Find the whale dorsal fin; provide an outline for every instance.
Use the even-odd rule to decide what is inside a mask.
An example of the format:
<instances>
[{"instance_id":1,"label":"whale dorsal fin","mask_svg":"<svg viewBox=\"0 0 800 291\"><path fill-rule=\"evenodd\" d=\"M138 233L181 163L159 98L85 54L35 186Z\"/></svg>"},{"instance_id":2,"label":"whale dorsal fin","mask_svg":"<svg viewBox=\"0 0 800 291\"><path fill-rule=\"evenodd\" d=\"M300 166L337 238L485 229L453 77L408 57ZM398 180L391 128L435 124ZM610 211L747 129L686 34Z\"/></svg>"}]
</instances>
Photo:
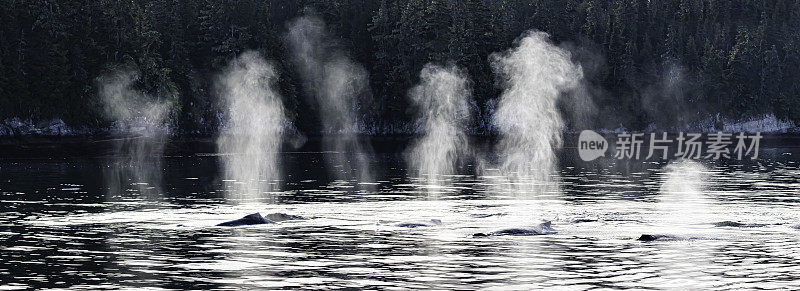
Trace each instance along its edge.
<instances>
[{"instance_id":1,"label":"whale dorsal fin","mask_svg":"<svg viewBox=\"0 0 800 291\"><path fill-rule=\"evenodd\" d=\"M263 216L258 212L256 213L250 214L245 216L244 218L256 220L263 220Z\"/></svg>"},{"instance_id":2,"label":"whale dorsal fin","mask_svg":"<svg viewBox=\"0 0 800 291\"><path fill-rule=\"evenodd\" d=\"M551 221L546 221L541 224L541 225L545 227L550 228L551 226Z\"/></svg>"}]
</instances>

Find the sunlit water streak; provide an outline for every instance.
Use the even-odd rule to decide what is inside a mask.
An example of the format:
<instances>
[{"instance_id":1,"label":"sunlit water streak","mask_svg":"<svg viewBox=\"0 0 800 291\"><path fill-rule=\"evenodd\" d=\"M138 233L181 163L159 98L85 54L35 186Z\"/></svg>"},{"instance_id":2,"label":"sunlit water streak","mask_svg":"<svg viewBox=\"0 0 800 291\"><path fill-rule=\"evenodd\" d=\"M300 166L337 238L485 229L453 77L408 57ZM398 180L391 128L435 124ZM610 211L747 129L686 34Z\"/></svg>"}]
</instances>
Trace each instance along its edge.
<instances>
[{"instance_id":1,"label":"sunlit water streak","mask_svg":"<svg viewBox=\"0 0 800 291\"><path fill-rule=\"evenodd\" d=\"M282 154L287 176L284 189L261 203L236 205L225 203L216 155L187 155L165 159L164 200L152 201L133 191L106 198L96 169L102 164L95 159L47 160L0 160L2 213L0 217L0 281L7 287L123 288L146 287L221 289L233 288L330 287L383 288L389 287L454 289L468 285L475 288L510 287L517 289L558 287L589 288L797 288L800 254L797 250L800 219L797 209L800 171L795 156L785 156L745 166L722 163L608 163L565 165L560 169L561 191L545 193L528 201L493 191L492 179L454 174L452 186L442 188L438 201L429 199L420 181L404 177L402 154L379 155L380 162L390 169L376 179L370 192L356 187L357 181L331 180L313 170L325 161L320 154ZM236 228L214 227L217 223L255 212L266 213L280 212L304 216L305 220ZM473 238L472 233L527 226L551 219L558 235ZM659 242L641 242L634 240L643 233L669 234L688 238ZM397 222L441 219L443 225L408 229L395 226ZM721 220L764 225L757 227L714 227ZM680 208L700 202L701 208Z\"/></svg>"}]
</instances>

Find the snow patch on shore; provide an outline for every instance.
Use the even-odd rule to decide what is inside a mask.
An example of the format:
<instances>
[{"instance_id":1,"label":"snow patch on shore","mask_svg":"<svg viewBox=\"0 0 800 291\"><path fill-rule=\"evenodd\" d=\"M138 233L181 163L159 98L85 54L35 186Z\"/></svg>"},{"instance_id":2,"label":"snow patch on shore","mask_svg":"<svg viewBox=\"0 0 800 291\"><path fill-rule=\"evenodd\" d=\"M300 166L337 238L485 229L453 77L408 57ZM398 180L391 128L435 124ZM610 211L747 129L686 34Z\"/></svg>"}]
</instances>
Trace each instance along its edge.
<instances>
[{"instance_id":1,"label":"snow patch on shore","mask_svg":"<svg viewBox=\"0 0 800 291\"><path fill-rule=\"evenodd\" d=\"M22 136L33 135L56 136L71 136L85 134L82 131L71 127L67 125L60 119L56 119L38 122L34 122L30 119L8 118L7 119L0 121L0 136Z\"/></svg>"},{"instance_id":2,"label":"snow patch on shore","mask_svg":"<svg viewBox=\"0 0 800 291\"><path fill-rule=\"evenodd\" d=\"M630 130L621 125L612 129L602 128L593 130L603 134L616 134L628 132L724 132L735 133L742 132L753 133L757 132L777 134L782 133L800 133L800 125L790 121L778 119L773 113L755 117L736 119L721 117L710 117L682 127L672 128L666 128L651 124L644 131ZM148 128L146 125L149 121L138 118L129 123L115 122L105 128L73 127L68 125L60 119L55 119L35 122L30 119L8 118L0 121L0 136L73 136L84 136L100 134L109 134L113 135L126 134L139 134ZM357 134L378 136L383 135L407 135L420 134L422 131L419 123L388 122L371 120L373 122L360 122L356 128ZM306 138L304 133L299 131L292 122L287 122L285 126L289 136L297 140L292 142L302 144ZM470 135L482 135L490 133L493 128L490 124L482 124L479 128L469 130ZM177 133L177 129L171 124L158 126L153 130L164 131L169 135Z\"/></svg>"},{"instance_id":3,"label":"snow patch on shore","mask_svg":"<svg viewBox=\"0 0 800 291\"><path fill-rule=\"evenodd\" d=\"M724 127L724 132L747 132L780 133L799 132L798 125L791 121L786 121L778 119L773 113L756 118L733 121L723 121Z\"/></svg>"},{"instance_id":4,"label":"snow patch on shore","mask_svg":"<svg viewBox=\"0 0 800 291\"><path fill-rule=\"evenodd\" d=\"M162 125L155 127L149 126L152 122L147 120L143 117L138 117L128 122L114 121L110 126L101 128L77 127L68 126L62 119L55 119L35 122L30 119L10 118L0 121L0 136L12 137L15 136L34 136L69 137L95 135L99 134L122 135L137 135L146 133L147 130L170 135L175 129L170 125Z\"/></svg>"},{"instance_id":5,"label":"snow patch on shore","mask_svg":"<svg viewBox=\"0 0 800 291\"><path fill-rule=\"evenodd\" d=\"M662 127L655 124L649 124L645 130L630 130L622 125L614 129L603 128L594 130L599 133L606 134L616 134L632 132L641 132L645 133L662 132L682 132L705 133L717 132L736 133L740 132L753 133L759 132L764 133L778 134L783 133L800 133L800 127L792 121L778 119L774 114L766 114L759 116L746 118L736 119L721 117L711 117L700 120L694 123L678 127Z\"/></svg>"},{"instance_id":6,"label":"snow patch on shore","mask_svg":"<svg viewBox=\"0 0 800 291\"><path fill-rule=\"evenodd\" d=\"M757 133L755 132L768 133L799 133L798 125L791 121L778 119L774 114L766 114L758 116L746 118L735 119L723 117L713 117L707 118L695 124L683 127L683 131L690 132L727 132L731 133L738 132Z\"/></svg>"}]
</instances>

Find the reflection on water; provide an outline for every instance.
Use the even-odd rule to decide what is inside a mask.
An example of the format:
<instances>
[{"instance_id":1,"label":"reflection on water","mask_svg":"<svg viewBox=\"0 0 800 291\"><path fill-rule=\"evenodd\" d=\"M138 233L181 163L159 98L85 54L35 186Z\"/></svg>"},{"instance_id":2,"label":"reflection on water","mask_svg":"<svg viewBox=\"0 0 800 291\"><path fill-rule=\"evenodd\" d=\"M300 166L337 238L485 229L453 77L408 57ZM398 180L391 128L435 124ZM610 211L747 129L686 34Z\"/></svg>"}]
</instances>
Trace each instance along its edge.
<instances>
[{"instance_id":1,"label":"reflection on water","mask_svg":"<svg viewBox=\"0 0 800 291\"><path fill-rule=\"evenodd\" d=\"M206 289L297 287L357 287L458 288L468 284L474 288L511 287L518 289L566 286L577 288L797 288L800 274L798 191L800 153L795 149L775 149L774 154L756 162L646 162L600 160L594 163L575 162L572 156L561 157L560 191L551 191L526 201L498 190L493 178L453 175L451 185L437 189L438 199L430 199L424 182L406 177L402 153L376 154L374 169L382 169L371 183L327 178L322 154L313 152L283 153L285 173L283 188L257 204L226 204L217 156L204 153L185 153L165 157L161 200L146 199L134 188L112 194L102 180L101 168L118 157L94 157L63 159L0 159L0 280L4 288L59 287L150 287ZM308 219L237 228L213 227L217 223L255 212L298 214ZM471 234L504 228L529 226L551 219L558 234L542 236L509 236L473 238ZM409 228L395 226L398 222L441 219L440 226ZM644 233L674 235L677 239L642 243L635 239ZM714 225L726 221L744 223L745 227Z\"/></svg>"}]
</instances>

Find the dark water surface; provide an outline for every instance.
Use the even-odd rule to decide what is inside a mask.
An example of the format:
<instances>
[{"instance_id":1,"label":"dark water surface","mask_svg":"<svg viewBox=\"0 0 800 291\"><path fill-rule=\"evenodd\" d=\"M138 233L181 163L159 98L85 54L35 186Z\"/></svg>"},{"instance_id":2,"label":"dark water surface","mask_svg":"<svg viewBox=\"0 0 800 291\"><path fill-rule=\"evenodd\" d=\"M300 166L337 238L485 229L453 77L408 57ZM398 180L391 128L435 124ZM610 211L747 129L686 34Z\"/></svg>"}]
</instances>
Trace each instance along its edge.
<instances>
[{"instance_id":1,"label":"dark water surface","mask_svg":"<svg viewBox=\"0 0 800 291\"><path fill-rule=\"evenodd\" d=\"M514 186L490 176L473 175L453 176L450 185L435 187L406 176L405 161L392 141L375 149L370 181L338 180L328 177L321 152L306 149L282 153L284 176L279 188L257 203L232 203L224 198L229 181L223 181L213 146L203 142L173 146L158 168L163 175L132 175L126 158L107 150L86 149L93 146L63 146L4 154L0 166L0 289L33 288L137 288L141 287L215 289L307 287L414 288L498 288L521 289L563 287L574 289L611 288L717 288L800 288L800 153L793 140L779 140L762 149L757 161L617 161L605 158L591 163L578 162L574 149L565 149L560 157L559 186L537 194L519 194L510 189ZM214 227L217 223L255 212L299 214L307 219L239 228ZM533 225L551 219L557 235L472 238L473 233ZM413 228L395 227L396 222L441 219L441 226ZM672 235L667 241L643 242L635 240L643 233Z\"/></svg>"}]
</instances>

